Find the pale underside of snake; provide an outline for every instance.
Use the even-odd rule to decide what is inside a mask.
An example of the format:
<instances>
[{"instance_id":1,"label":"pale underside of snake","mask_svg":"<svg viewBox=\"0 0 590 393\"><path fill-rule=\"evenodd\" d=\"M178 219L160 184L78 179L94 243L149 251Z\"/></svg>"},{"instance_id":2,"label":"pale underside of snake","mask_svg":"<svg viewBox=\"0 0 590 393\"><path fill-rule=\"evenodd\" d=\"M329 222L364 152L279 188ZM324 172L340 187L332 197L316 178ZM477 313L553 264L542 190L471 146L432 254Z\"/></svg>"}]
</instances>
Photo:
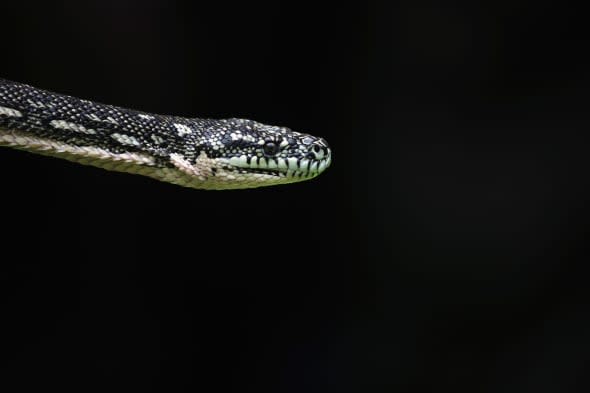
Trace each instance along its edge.
<instances>
[{"instance_id":1,"label":"pale underside of snake","mask_svg":"<svg viewBox=\"0 0 590 393\"><path fill-rule=\"evenodd\" d=\"M111 170L143 175L163 181L197 189L241 189L296 182L313 178L323 172L331 164L331 152L325 140L283 127L271 126L244 119L227 119L219 120L159 115L107 105L46 91L23 84L0 79L0 146L6 146Z\"/></svg>"}]
</instances>

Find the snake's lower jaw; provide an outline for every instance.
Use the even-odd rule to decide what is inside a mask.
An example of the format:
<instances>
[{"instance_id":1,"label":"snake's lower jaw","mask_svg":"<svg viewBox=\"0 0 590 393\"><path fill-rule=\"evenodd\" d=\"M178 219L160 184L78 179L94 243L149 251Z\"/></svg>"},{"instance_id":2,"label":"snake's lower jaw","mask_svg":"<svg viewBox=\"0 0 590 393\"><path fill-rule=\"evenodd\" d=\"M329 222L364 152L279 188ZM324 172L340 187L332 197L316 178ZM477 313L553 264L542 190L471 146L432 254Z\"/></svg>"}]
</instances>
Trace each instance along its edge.
<instances>
[{"instance_id":1,"label":"snake's lower jaw","mask_svg":"<svg viewBox=\"0 0 590 393\"><path fill-rule=\"evenodd\" d=\"M262 175L269 178L269 180L289 182L302 180L317 176L327 169L331 163L331 156L328 154L321 159L298 159L293 157L287 158L259 157L248 157L244 155L230 158L227 162L235 172L243 174Z\"/></svg>"}]
</instances>

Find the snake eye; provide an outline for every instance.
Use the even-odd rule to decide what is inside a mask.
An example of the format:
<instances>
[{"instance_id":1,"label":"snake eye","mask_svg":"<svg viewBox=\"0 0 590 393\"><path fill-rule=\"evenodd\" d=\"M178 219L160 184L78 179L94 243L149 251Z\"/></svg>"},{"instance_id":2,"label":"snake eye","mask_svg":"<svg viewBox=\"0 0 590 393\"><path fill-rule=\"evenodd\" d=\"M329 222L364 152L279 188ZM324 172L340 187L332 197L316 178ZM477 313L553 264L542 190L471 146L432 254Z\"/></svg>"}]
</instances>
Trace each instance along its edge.
<instances>
[{"instance_id":1,"label":"snake eye","mask_svg":"<svg viewBox=\"0 0 590 393\"><path fill-rule=\"evenodd\" d=\"M264 154L268 156L273 156L277 154L279 150L279 145L271 141L268 142L266 142L263 147Z\"/></svg>"}]
</instances>

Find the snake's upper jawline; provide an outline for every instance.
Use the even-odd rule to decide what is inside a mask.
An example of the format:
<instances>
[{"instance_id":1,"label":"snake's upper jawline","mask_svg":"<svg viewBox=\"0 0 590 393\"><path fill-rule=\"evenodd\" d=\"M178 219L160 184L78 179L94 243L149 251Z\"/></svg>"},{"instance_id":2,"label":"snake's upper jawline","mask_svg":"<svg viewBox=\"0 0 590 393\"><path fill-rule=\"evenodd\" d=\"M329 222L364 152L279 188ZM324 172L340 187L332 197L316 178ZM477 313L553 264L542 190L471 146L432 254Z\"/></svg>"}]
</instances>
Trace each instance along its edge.
<instances>
[{"instance_id":1,"label":"snake's upper jawline","mask_svg":"<svg viewBox=\"0 0 590 393\"><path fill-rule=\"evenodd\" d=\"M232 164L227 161L224 163L223 168L233 172L262 174L279 178L299 178L301 179L314 177L320 174L331 165L331 158L329 157L319 160L317 160L302 170L301 168L252 168L248 166L240 166ZM307 170L307 168L315 167L317 170Z\"/></svg>"}]
</instances>

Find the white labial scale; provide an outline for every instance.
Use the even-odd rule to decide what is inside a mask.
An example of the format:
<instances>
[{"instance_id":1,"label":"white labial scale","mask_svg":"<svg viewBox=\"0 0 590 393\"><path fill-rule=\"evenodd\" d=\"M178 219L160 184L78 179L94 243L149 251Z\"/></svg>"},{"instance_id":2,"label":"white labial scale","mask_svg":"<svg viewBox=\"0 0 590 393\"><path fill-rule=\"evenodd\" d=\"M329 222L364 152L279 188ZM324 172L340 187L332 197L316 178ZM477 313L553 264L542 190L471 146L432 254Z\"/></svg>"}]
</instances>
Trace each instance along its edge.
<instances>
[{"instance_id":1,"label":"white labial scale","mask_svg":"<svg viewBox=\"0 0 590 393\"><path fill-rule=\"evenodd\" d=\"M230 163L231 164L238 167L244 167L248 166L247 157L246 155L240 155L242 156L237 156L231 157L229 161Z\"/></svg>"},{"instance_id":2,"label":"white labial scale","mask_svg":"<svg viewBox=\"0 0 590 393\"><path fill-rule=\"evenodd\" d=\"M293 169L297 167L297 158L293 157L289 157L288 159L289 163L289 168Z\"/></svg>"},{"instance_id":3,"label":"white labial scale","mask_svg":"<svg viewBox=\"0 0 590 393\"><path fill-rule=\"evenodd\" d=\"M267 167L270 169L277 169L277 163L275 159L271 158L270 157L267 161Z\"/></svg>"},{"instance_id":4,"label":"white labial scale","mask_svg":"<svg viewBox=\"0 0 590 393\"><path fill-rule=\"evenodd\" d=\"M229 163L232 165L239 167L243 165L242 164L245 162L241 159L241 157L234 156L229 159Z\"/></svg>"},{"instance_id":5,"label":"white labial scale","mask_svg":"<svg viewBox=\"0 0 590 393\"><path fill-rule=\"evenodd\" d=\"M307 171L307 167L309 163L309 160L305 159L301 159L299 164L300 164L299 168L304 171Z\"/></svg>"},{"instance_id":6,"label":"white labial scale","mask_svg":"<svg viewBox=\"0 0 590 393\"><path fill-rule=\"evenodd\" d=\"M283 158L278 158L278 168L284 170L288 168L288 164L286 160Z\"/></svg>"}]
</instances>

